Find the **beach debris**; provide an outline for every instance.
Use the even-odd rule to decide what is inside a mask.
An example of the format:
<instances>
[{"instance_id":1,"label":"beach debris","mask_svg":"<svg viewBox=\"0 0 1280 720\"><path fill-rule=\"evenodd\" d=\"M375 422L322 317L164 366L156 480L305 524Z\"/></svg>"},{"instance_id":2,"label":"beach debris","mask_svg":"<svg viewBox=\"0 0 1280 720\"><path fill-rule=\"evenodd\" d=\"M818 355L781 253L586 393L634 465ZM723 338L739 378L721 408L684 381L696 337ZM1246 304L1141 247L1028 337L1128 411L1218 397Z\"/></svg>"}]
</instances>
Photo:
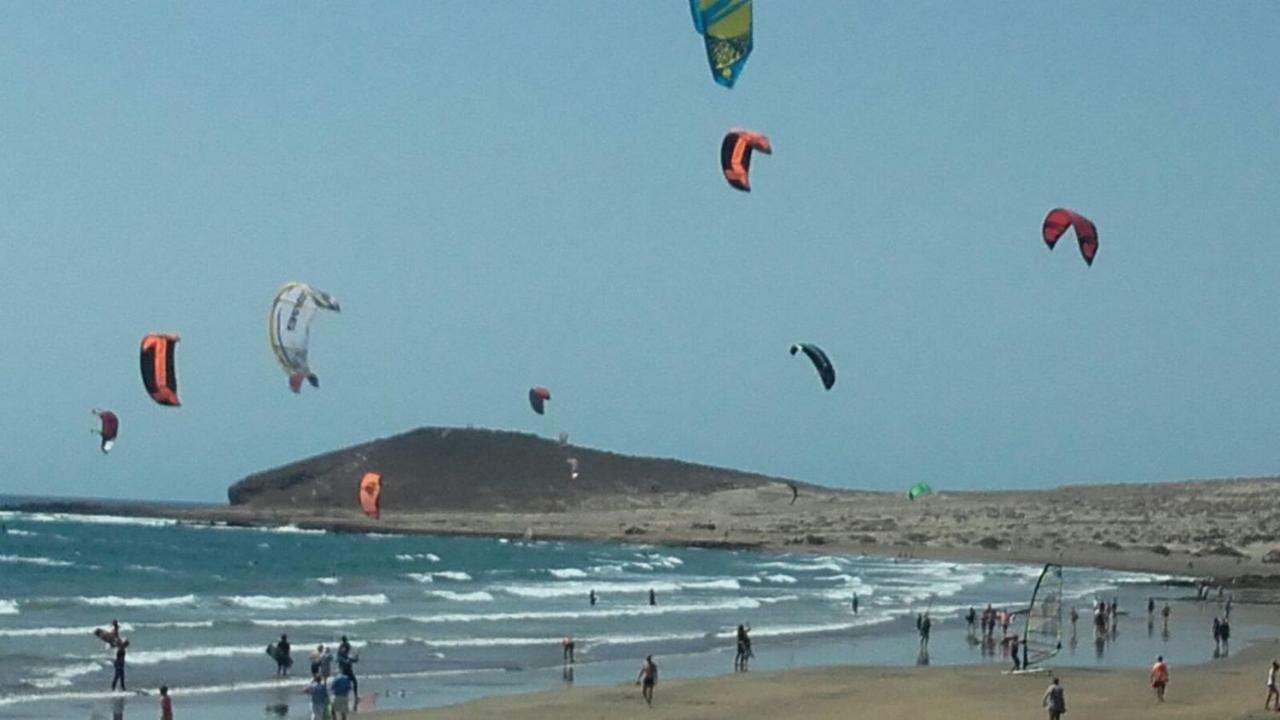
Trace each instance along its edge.
<instances>
[{"instance_id":1,"label":"beach debris","mask_svg":"<svg viewBox=\"0 0 1280 720\"><path fill-rule=\"evenodd\" d=\"M528 396L530 405L534 412L539 415L543 415L545 411L545 402L551 401L551 393L546 387L536 386L529 389Z\"/></svg>"},{"instance_id":2,"label":"beach debris","mask_svg":"<svg viewBox=\"0 0 1280 720\"><path fill-rule=\"evenodd\" d=\"M984 548L993 550L999 548L1002 544L1001 540L993 536L986 536L977 541L977 545Z\"/></svg>"},{"instance_id":3,"label":"beach debris","mask_svg":"<svg viewBox=\"0 0 1280 720\"><path fill-rule=\"evenodd\" d=\"M830 390L835 383L836 379L834 367L823 350L815 345L807 343L798 343L791 346L790 353L793 357L802 351L810 359L818 373L825 389Z\"/></svg>"},{"instance_id":4,"label":"beach debris","mask_svg":"<svg viewBox=\"0 0 1280 720\"><path fill-rule=\"evenodd\" d=\"M768 155L772 152L770 142L766 136L756 131L741 129L731 129L723 138L721 150L721 164L724 177L732 187L744 192L750 192L749 172L753 149Z\"/></svg>"},{"instance_id":5,"label":"beach debris","mask_svg":"<svg viewBox=\"0 0 1280 720\"><path fill-rule=\"evenodd\" d=\"M727 88L733 87L753 49L753 23L752 0L690 0L690 4L695 30L704 37L707 58L715 82Z\"/></svg>"},{"instance_id":6,"label":"beach debris","mask_svg":"<svg viewBox=\"0 0 1280 720\"><path fill-rule=\"evenodd\" d=\"M807 534L804 538L805 543L812 545L824 545L828 542L825 536L816 534Z\"/></svg>"},{"instance_id":7,"label":"beach debris","mask_svg":"<svg viewBox=\"0 0 1280 720\"><path fill-rule=\"evenodd\" d=\"M358 494L361 507L364 513L371 518L380 519L381 474L373 472L366 472L360 481Z\"/></svg>"},{"instance_id":8,"label":"beach debris","mask_svg":"<svg viewBox=\"0 0 1280 720\"><path fill-rule=\"evenodd\" d=\"M1276 564L1280 563L1280 548L1273 548L1264 554L1261 560L1263 563L1272 564Z\"/></svg>"},{"instance_id":9,"label":"beach debris","mask_svg":"<svg viewBox=\"0 0 1280 720\"><path fill-rule=\"evenodd\" d=\"M117 415L113 412L109 410L93 409L92 413L98 417L100 421L100 428L90 431L100 435L101 440L100 445L101 452L105 454L109 453L113 446L118 433L119 425L119 421Z\"/></svg>"},{"instance_id":10,"label":"beach debris","mask_svg":"<svg viewBox=\"0 0 1280 720\"><path fill-rule=\"evenodd\" d=\"M304 379L314 387L319 387L318 377L310 370L308 358L310 323L319 309L340 312L339 302L328 294L302 282L288 282L277 291L271 306L268 326L270 347L279 364L289 376L289 387L295 394L299 393Z\"/></svg>"},{"instance_id":11,"label":"beach debris","mask_svg":"<svg viewBox=\"0 0 1280 720\"><path fill-rule=\"evenodd\" d=\"M695 522L691 524L691 529L697 530L701 530L714 531L717 527L715 523L705 523Z\"/></svg>"},{"instance_id":12,"label":"beach debris","mask_svg":"<svg viewBox=\"0 0 1280 720\"><path fill-rule=\"evenodd\" d=\"M638 526L631 525L627 527L624 531L624 535L642 535L647 533L647 530Z\"/></svg>"},{"instance_id":13,"label":"beach debris","mask_svg":"<svg viewBox=\"0 0 1280 720\"><path fill-rule=\"evenodd\" d=\"M1051 251L1056 243L1068 228L1074 227L1081 254L1087 265L1091 266L1098 249L1098 235L1096 227L1091 220L1071 210L1063 208L1055 208L1049 212L1044 221L1042 229L1042 238Z\"/></svg>"},{"instance_id":14,"label":"beach debris","mask_svg":"<svg viewBox=\"0 0 1280 720\"><path fill-rule=\"evenodd\" d=\"M165 333L150 333L143 337L140 350L141 372L144 385L148 393L156 403L167 406L180 406L177 390L176 363L175 353L176 345L180 339L178 335Z\"/></svg>"}]
</instances>

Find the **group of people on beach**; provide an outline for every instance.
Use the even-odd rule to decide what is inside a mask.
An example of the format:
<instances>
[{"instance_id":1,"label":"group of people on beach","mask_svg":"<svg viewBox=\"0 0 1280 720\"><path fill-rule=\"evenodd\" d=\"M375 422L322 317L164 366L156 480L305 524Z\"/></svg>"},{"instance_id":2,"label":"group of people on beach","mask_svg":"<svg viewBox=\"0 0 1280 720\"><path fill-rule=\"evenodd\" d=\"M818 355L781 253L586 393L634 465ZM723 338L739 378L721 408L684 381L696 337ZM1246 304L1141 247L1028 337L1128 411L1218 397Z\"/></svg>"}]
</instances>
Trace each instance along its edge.
<instances>
[{"instance_id":1,"label":"group of people on beach","mask_svg":"<svg viewBox=\"0 0 1280 720\"><path fill-rule=\"evenodd\" d=\"M302 691L311 698L311 720L346 720L348 712L354 709L359 700L358 683L354 667L360 658L353 653L348 639L344 634L341 638L335 654L321 643L309 656L311 683ZM267 653L276 661L276 676L287 676L293 664L292 647L286 634L282 634L278 641L268 646ZM338 669L337 675L332 674L335 659Z\"/></svg>"}]
</instances>

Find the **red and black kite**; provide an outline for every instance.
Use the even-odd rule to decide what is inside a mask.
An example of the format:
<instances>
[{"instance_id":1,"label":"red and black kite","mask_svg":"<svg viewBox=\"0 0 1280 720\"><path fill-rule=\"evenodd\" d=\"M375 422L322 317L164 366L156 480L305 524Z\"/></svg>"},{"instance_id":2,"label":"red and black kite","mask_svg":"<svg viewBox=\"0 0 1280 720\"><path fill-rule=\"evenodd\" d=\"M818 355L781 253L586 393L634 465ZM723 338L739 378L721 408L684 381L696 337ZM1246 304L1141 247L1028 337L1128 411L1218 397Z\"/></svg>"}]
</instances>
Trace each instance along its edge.
<instances>
[{"instance_id":1,"label":"red and black kite","mask_svg":"<svg viewBox=\"0 0 1280 720\"><path fill-rule=\"evenodd\" d=\"M1098 249L1098 236L1096 227L1092 221L1071 210L1061 208L1057 208L1050 211L1044 221L1042 231L1043 239L1051 251L1056 243L1069 227L1074 227L1081 254L1087 264L1091 266Z\"/></svg>"},{"instance_id":2,"label":"red and black kite","mask_svg":"<svg viewBox=\"0 0 1280 720\"><path fill-rule=\"evenodd\" d=\"M751 130L733 129L727 133L722 143L721 154L721 163L724 176L731 186L745 192L750 192L749 174L752 151L756 150L765 154L771 154L771 146L767 137L760 133Z\"/></svg>"},{"instance_id":3,"label":"red and black kite","mask_svg":"<svg viewBox=\"0 0 1280 720\"><path fill-rule=\"evenodd\" d=\"M152 333L144 337L141 344L141 373L145 388L155 402L168 406L180 406L175 365L175 350L179 338L176 334Z\"/></svg>"}]
</instances>

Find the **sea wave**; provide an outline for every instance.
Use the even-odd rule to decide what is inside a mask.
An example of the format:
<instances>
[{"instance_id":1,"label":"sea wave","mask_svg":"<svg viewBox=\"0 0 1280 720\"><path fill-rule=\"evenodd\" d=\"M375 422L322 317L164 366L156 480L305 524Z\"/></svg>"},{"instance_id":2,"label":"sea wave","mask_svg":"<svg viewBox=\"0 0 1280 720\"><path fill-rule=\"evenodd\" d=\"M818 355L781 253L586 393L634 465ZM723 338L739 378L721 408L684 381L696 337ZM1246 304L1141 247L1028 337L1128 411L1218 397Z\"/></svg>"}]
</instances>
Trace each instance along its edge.
<instances>
[{"instance_id":1,"label":"sea wave","mask_svg":"<svg viewBox=\"0 0 1280 720\"><path fill-rule=\"evenodd\" d=\"M116 525L129 525L153 527L169 527L178 525L177 519L167 518L133 517L106 515L95 515L68 513L32 513L20 511L0 511L0 521L23 521L53 523L70 523Z\"/></svg>"},{"instance_id":2,"label":"sea wave","mask_svg":"<svg viewBox=\"0 0 1280 720\"><path fill-rule=\"evenodd\" d=\"M110 596L98 596L92 597L80 596L75 599L80 604L98 607L170 607L186 605L193 605L197 603L197 597L191 593L187 595L157 598L153 598Z\"/></svg>"},{"instance_id":3,"label":"sea wave","mask_svg":"<svg viewBox=\"0 0 1280 720\"><path fill-rule=\"evenodd\" d=\"M73 686L73 678L97 672L106 665L91 661L78 663L58 668L33 668L32 672L40 676L24 679L23 682L37 689L48 689Z\"/></svg>"},{"instance_id":4,"label":"sea wave","mask_svg":"<svg viewBox=\"0 0 1280 720\"><path fill-rule=\"evenodd\" d=\"M340 578L334 577L319 577L315 578L312 578L313 581L320 584L332 586L338 584Z\"/></svg>"},{"instance_id":5,"label":"sea wave","mask_svg":"<svg viewBox=\"0 0 1280 720\"><path fill-rule=\"evenodd\" d=\"M558 579L567 579L584 578L588 577L587 572L577 568L552 568L545 571Z\"/></svg>"},{"instance_id":6,"label":"sea wave","mask_svg":"<svg viewBox=\"0 0 1280 720\"><path fill-rule=\"evenodd\" d=\"M792 576L784 574L771 574L762 576L765 581L777 584L794 584L798 582L796 578Z\"/></svg>"},{"instance_id":7,"label":"sea wave","mask_svg":"<svg viewBox=\"0 0 1280 720\"><path fill-rule=\"evenodd\" d=\"M20 610L17 601L0 599L0 615L8 615L19 614Z\"/></svg>"},{"instance_id":8,"label":"sea wave","mask_svg":"<svg viewBox=\"0 0 1280 720\"><path fill-rule=\"evenodd\" d=\"M379 593L362 595L325 595L298 597L256 595L248 596L224 596L219 599L223 602L235 606L261 610L284 610L314 606L320 604L373 605L384 605L390 602L387 595Z\"/></svg>"},{"instance_id":9,"label":"sea wave","mask_svg":"<svg viewBox=\"0 0 1280 720\"><path fill-rule=\"evenodd\" d=\"M7 534L19 537L33 537L37 535L37 533L17 528L8 528Z\"/></svg>"},{"instance_id":10,"label":"sea wave","mask_svg":"<svg viewBox=\"0 0 1280 720\"><path fill-rule=\"evenodd\" d=\"M262 655L265 651L262 645L252 646L204 646L158 650L147 650L133 651L129 653L129 662L134 665L154 665L166 662L174 662L197 658L221 658Z\"/></svg>"},{"instance_id":11,"label":"sea wave","mask_svg":"<svg viewBox=\"0 0 1280 720\"><path fill-rule=\"evenodd\" d=\"M656 606L640 605L622 608L596 609L577 611L516 611L512 612L435 614L427 616L415 616L407 619L422 624L487 622L553 620L584 620L644 616L659 616L669 614L707 613L760 608L763 599L751 598L735 598L727 601L689 604L676 604Z\"/></svg>"},{"instance_id":12,"label":"sea wave","mask_svg":"<svg viewBox=\"0 0 1280 720\"><path fill-rule=\"evenodd\" d=\"M431 573L434 578L463 582L472 580L472 576L466 572L458 571L439 571Z\"/></svg>"},{"instance_id":13,"label":"sea wave","mask_svg":"<svg viewBox=\"0 0 1280 720\"><path fill-rule=\"evenodd\" d=\"M396 554L395 558L400 561L405 562L411 562L417 560L425 560L431 562L439 562L441 558L433 553L416 553L414 554Z\"/></svg>"},{"instance_id":14,"label":"sea wave","mask_svg":"<svg viewBox=\"0 0 1280 720\"><path fill-rule=\"evenodd\" d=\"M55 626L53 627L18 628L0 628L0 637L45 637L68 636L91 636L96 628L84 626L73 627L63 626ZM133 626L127 623L120 623L121 631L128 632L133 631Z\"/></svg>"},{"instance_id":15,"label":"sea wave","mask_svg":"<svg viewBox=\"0 0 1280 720\"><path fill-rule=\"evenodd\" d=\"M59 560L43 557L34 557L15 555L0 555L0 562L14 564L23 564L48 567L71 567L76 564L69 561Z\"/></svg>"},{"instance_id":16,"label":"sea wave","mask_svg":"<svg viewBox=\"0 0 1280 720\"><path fill-rule=\"evenodd\" d=\"M456 592L445 590L430 590L425 592L429 595L447 600L463 602L490 601L494 601L494 596L488 592L484 591L466 592Z\"/></svg>"},{"instance_id":17,"label":"sea wave","mask_svg":"<svg viewBox=\"0 0 1280 720\"><path fill-rule=\"evenodd\" d=\"M758 568L768 568L798 572L811 572L828 571L840 574L845 569L839 563L831 561L798 562L778 561L771 561L756 564Z\"/></svg>"}]
</instances>

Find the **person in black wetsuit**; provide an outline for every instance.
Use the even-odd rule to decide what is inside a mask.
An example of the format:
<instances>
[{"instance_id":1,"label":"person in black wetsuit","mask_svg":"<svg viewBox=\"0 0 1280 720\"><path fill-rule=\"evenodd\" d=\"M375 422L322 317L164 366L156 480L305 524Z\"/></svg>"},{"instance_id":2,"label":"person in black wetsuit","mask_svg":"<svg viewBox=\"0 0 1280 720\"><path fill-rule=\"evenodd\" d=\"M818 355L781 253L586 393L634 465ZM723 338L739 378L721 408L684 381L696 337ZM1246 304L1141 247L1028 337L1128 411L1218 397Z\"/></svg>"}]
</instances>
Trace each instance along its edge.
<instances>
[{"instance_id":1,"label":"person in black wetsuit","mask_svg":"<svg viewBox=\"0 0 1280 720\"><path fill-rule=\"evenodd\" d=\"M357 663L359 658L351 655L351 646L345 634L341 639L336 658L339 668L340 674L346 675L351 681L353 699L357 701L359 697L358 690L358 681L353 666L356 661Z\"/></svg>"},{"instance_id":2,"label":"person in black wetsuit","mask_svg":"<svg viewBox=\"0 0 1280 720\"><path fill-rule=\"evenodd\" d=\"M114 673L111 688L114 692L117 688L117 682L121 691L126 691L125 680L126 649L129 643L126 638L120 637L116 643L116 652L114 662Z\"/></svg>"},{"instance_id":3,"label":"person in black wetsuit","mask_svg":"<svg viewBox=\"0 0 1280 720\"><path fill-rule=\"evenodd\" d=\"M286 634L282 634L280 640L276 645L274 657L277 663L277 675L287 675L292 664L291 651L291 647Z\"/></svg>"}]
</instances>

